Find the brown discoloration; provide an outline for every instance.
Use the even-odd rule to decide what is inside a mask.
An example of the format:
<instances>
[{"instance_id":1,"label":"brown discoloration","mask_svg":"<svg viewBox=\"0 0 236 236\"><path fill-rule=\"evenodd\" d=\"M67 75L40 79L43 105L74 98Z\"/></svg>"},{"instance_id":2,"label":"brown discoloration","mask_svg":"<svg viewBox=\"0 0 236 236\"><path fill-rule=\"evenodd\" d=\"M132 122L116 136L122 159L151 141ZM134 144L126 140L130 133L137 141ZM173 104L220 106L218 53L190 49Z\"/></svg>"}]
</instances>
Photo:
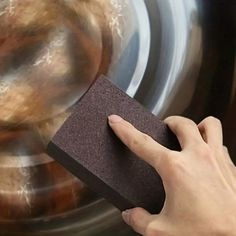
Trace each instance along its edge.
<instances>
[{"instance_id":1,"label":"brown discoloration","mask_svg":"<svg viewBox=\"0 0 236 236\"><path fill-rule=\"evenodd\" d=\"M53 162L50 164L28 168L7 168L1 170L1 174L2 180L0 184L1 191L0 192L0 205L1 209L0 220L7 219L23 219L48 215L48 216L58 214L75 208L80 204L81 200L86 194L86 190L81 182L73 177L60 166L57 163ZM34 184L38 184L38 190L33 189ZM54 191L51 191L53 187Z\"/></svg>"},{"instance_id":2,"label":"brown discoloration","mask_svg":"<svg viewBox=\"0 0 236 236\"><path fill-rule=\"evenodd\" d=\"M94 1L69 1L47 0L38 1L32 0L14 0L10 7L10 1L5 1L6 5L0 5L0 72L1 76L0 85L0 157L0 176L2 180L0 184L0 221L22 220L32 218L51 216L67 212L84 204L84 199L90 200L88 190L82 182L74 177L60 165L45 155L41 163L41 155L47 143L70 113L70 107L83 93L97 76L108 71L112 55L112 35L102 6L108 2ZM22 161L24 155L32 158L32 163L28 165ZM58 41L61 31L64 38Z\"/></svg>"},{"instance_id":3,"label":"brown discoloration","mask_svg":"<svg viewBox=\"0 0 236 236\"><path fill-rule=\"evenodd\" d=\"M9 6L6 6L6 12L0 16L1 22L5 27L6 33L2 27L3 32L0 37L0 73L4 76L2 80L6 81L8 77L12 78L5 92L0 92L0 110L1 114L0 121L15 124L27 124L42 121L61 113L78 99L97 75L107 72L111 61L112 49L112 39L111 32L101 5L99 2L81 1L69 1L71 2L42 0L39 4L31 0L26 0L22 1L13 1L12 11L14 8L14 13L9 13ZM64 39L60 39L60 33ZM18 68L13 71L12 68Z\"/></svg>"}]
</instances>

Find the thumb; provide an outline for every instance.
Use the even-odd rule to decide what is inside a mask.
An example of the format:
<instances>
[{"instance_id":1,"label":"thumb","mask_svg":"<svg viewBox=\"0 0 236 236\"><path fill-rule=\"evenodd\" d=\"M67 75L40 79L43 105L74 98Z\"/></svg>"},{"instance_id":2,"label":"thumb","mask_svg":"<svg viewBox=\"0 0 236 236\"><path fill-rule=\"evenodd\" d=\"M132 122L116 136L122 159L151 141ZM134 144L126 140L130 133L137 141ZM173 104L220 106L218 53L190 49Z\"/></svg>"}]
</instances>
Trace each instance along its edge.
<instances>
[{"instance_id":1,"label":"thumb","mask_svg":"<svg viewBox=\"0 0 236 236\"><path fill-rule=\"evenodd\" d=\"M123 220L129 225L138 233L142 235L144 235L150 222L153 220L153 216L145 210L142 208L132 208L134 209L127 210L123 212L122 213Z\"/></svg>"}]
</instances>

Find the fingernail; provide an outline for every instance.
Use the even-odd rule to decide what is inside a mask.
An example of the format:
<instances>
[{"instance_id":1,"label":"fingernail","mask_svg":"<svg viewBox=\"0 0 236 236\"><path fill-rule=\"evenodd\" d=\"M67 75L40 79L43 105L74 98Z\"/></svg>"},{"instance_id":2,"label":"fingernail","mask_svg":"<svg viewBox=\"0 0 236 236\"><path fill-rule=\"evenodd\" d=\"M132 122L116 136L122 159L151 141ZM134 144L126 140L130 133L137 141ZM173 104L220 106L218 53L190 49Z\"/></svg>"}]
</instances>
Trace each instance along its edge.
<instances>
[{"instance_id":1,"label":"fingernail","mask_svg":"<svg viewBox=\"0 0 236 236\"><path fill-rule=\"evenodd\" d=\"M116 115L110 115L108 118L110 124L118 123L122 121L123 120L120 116Z\"/></svg>"},{"instance_id":2,"label":"fingernail","mask_svg":"<svg viewBox=\"0 0 236 236\"><path fill-rule=\"evenodd\" d=\"M130 222L130 212L132 211L128 210L126 210L122 212L122 217L126 224L129 224Z\"/></svg>"}]
</instances>

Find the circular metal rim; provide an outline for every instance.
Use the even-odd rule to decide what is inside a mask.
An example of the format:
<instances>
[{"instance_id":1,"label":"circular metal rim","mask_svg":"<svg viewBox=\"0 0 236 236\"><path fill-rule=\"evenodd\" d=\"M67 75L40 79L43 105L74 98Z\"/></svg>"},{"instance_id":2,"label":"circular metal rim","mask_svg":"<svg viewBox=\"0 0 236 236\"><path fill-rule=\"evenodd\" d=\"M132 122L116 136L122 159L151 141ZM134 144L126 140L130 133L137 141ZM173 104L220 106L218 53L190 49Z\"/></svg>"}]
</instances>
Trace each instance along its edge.
<instances>
[{"instance_id":1,"label":"circular metal rim","mask_svg":"<svg viewBox=\"0 0 236 236\"><path fill-rule=\"evenodd\" d=\"M138 32L139 36L139 52L135 70L132 77L130 84L126 91L127 94L132 97L135 95L142 81L147 65L148 62L151 45L151 32L149 18L147 9L144 1L142 0L132 0L132 5L135 10L137 17L138 15L137 20L139 28Z\"/></svg>"},{"instance_id":2,"label":"circular metal rim","mask_svg":"<svg viewBox=\"0 0 236 236\"><path fill-rule=\"evenodd\" d=\"M66 232L68 236L70 235L70 232L77 232L81 235L92 235L92 232L98 235L97 228L99 226L104 229L104 225L106 225L108 219L111 228L116 225L121 223L118 219L120 219L119 212L112 206L102 199L98 200L98 201L69 213L62 215L58 216L55 218L47 219L47 222L41 219L37 219L27 220L27 227L31 224L30 229L34 228L33 233L35 230L35 236L40 231L40 235L51 235L55 234L59 232ZM137 62L137 67L142 65L142 68L136 68L132 78L131 83L126 91L130 96L136 95L137 91L141 89L143 80L145 78L144 73L145 74L150 51L151 51L151 39L148 43L149 50L145 50L145 43L147 38L143 37L139 43L144 45L140 48L139 56ZM83 218L77 215L83 211L89 213L97 211L93 218L90 218L91 214L84 214L87 215ZM59 219L63 222L57 223L57 228L52 229L51 225L53 221ZM135 6L136 1L143 5L142 0L131 0ZM157 107L152 107L153 113L157 113ZM146 54L144 63L143 61L142 52ZM146 16L148 16L149 12L145 12ZM44 223L44 227L41 226L40 223ZM150 27L148 32L151 34L151 30ZM25 224L26 222L23 221L19 223ZM162 29L161 35L163 35L163 30L167 29ZM158 1L155 1L155 4L158 4ZM179 12L176 12L176 18ZM36 232L37 228L39 231ZM145 99L142 98L138 100ZM176 53L175 56L176 59Z\"/></svg>"}]
</instances>

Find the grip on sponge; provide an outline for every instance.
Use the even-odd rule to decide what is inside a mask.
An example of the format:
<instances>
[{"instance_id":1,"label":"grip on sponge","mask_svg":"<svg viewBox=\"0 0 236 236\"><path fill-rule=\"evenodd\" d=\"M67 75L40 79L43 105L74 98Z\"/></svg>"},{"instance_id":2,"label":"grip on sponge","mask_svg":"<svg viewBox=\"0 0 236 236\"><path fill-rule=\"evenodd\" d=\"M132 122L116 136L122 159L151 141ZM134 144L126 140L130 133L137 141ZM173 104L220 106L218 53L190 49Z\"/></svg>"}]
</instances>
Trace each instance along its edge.
<instances>
[{"instance_id":1,"label":"grip on sponge","mask_svg":"<svg viewBox=\"0 0 236 236\"><path fill-rule=\"evenodd\" d=\"M164 189L160 177L153 168L139 158L125 147L113 133L107 123L107 117L112 114L117 114L133 124L139 130L149 135L161 144L167 147L175 150L179 149L179 145L175 137L166 125L155 116L149 112L137 102L119 89L103 76L98 78L86 93L75 106L72 115L65 122L50 142L47 149L48 154L63 165L67 169L77 177L87 184L92 190L98 193L112 203L118 208L122 210L139 206L156 213L162 209L165 197Z\"/></svg>"}]
</instances>

